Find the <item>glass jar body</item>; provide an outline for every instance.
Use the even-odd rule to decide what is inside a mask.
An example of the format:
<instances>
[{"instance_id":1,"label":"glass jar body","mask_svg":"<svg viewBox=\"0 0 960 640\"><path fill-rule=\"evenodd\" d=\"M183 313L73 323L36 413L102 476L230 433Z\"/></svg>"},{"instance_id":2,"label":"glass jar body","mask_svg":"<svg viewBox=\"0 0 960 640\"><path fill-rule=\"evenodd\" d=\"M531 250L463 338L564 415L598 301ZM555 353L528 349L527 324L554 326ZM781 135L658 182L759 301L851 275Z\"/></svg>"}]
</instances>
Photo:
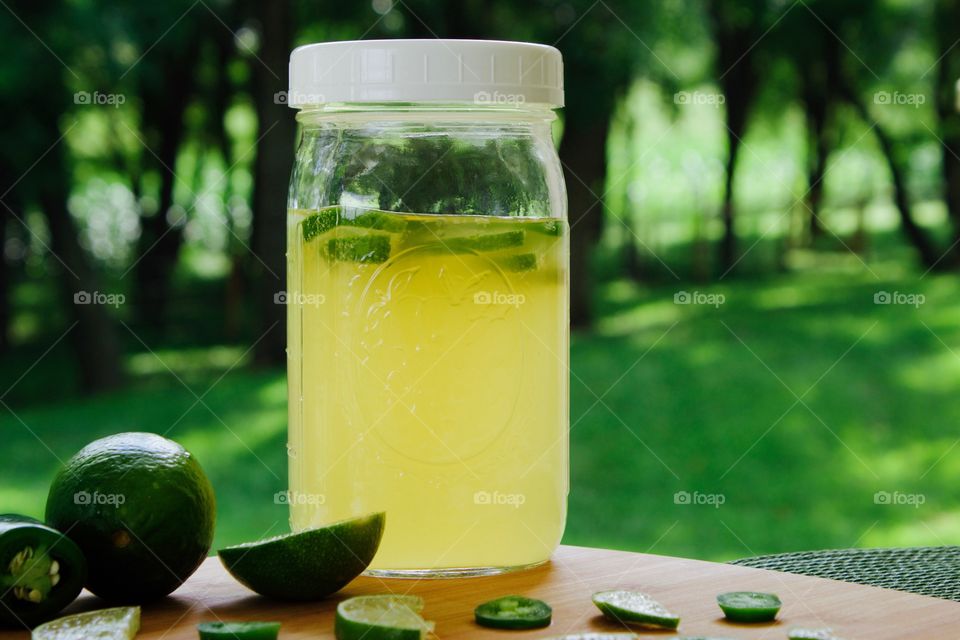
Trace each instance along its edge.
<instances>
[{"instance_id":1,"label":"glass jar body","mask_svg":"<svg viewBox=\"0 0 960 640\"><path fill-rule=\"evenodd\" d=\"M514 109L413 105L342 105L300 112L302 130L288 201L288 340L290 499L292 528L297 531L376 511L387 512L386 532L370 571L382 575L481 575L537 564L548 559L564 532L568 483L568 230L562 173L551 136L552 112L545 108Z\"/></svg>"}]
</instances>

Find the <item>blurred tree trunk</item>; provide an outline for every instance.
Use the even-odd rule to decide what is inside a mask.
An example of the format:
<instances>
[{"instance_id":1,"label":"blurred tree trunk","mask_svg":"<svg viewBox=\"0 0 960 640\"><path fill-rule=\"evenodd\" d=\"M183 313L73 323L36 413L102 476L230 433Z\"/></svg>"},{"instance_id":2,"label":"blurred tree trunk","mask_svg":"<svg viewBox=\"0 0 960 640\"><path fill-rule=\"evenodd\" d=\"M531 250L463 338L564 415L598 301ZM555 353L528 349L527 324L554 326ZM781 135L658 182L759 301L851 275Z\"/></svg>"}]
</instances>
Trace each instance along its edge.
<instances>
[{"instance_id":1,"label":"blurred tree trunk","mask_svg":"<svg viewBox=\"0 0 960 640\"><path fill-rule=\"evenodd\" d=\"M82 390L89 392L108 390L120 386L124 379L121 361L121 350L114 324L105 306L98 304L77 304L75 296L78 292L91 293L101 291L98 279L79 241L79 233L66 207L69 191L67 184L67 171L60 145L48 155L51 163L44 163L44 173L47 177L39 191L39 203L46 218L51 240L50 248L63 263L60 268L59 285L61 299L76 325L70 336L79 364ZM58 135L54 126L50 128L51 139Z\"/></svg>"},{"instance_id":2,"label":"blurred tree trunk","mask_svg":"<svg viewBox=\"0 0 960 640\"><path fill-rule=\"evenodd\" d=\"M865 122L874 124L873 130L891 175L894 204L898 212L903 232L910 244L914 247L923 266L930 269L938 263L940 255L933 242L924 230L914 220L912 206L907 188L905 171L898 161L894 142L881 124L872 119L865 103L849 84L845 84L842 90L844 96Z\"/></svg>"},{"instance_id":3,"label":"blurred tree trunk","mask_svg":"<svg viewBox=\"0 0 960 640\"><path fill-rule=\"evenodd\" d=\"M102 292L97 275L80 243L78 230L67 208L72 175L67 160L67 145L59 124L72 105L63 67L50 63L49 52L35 43L35 38L45 42L58 42L60 55L68 59L69 43L57 36L74 33L66 25L62 3L51 0L22 1L13 3L11 12L31 27L31 31L17 29L13 39L3 41L18 52L17 69L23 71L5 78L8 90L3 97L3 113L10 118L7 142L12 145L8 169L19 177L14 202L24 205L38 203L45 217L50 239L49 247L54 256L47 256L47 262L57 269L60 301L73 326L69 336L79 366L81 387L88 392L110 389L122 385L123 377L120 343L115 326L106 307L99 304L77 304L74 297L77 292Z\"/></svg>"},{"instance_id":4,"label":"blurred tree trunk","mask_svg":"<svg viewBox=\"0 0 960 640\"><path fill-rule=\"evenodd\" d=\"M174 195L177 179L175 173L177 156L185 135L184 115L194 88L194 62L198 53L198 39L193 39L191 46L184 49L169 47L153 54L162 57L162 83L151 74L146 74L141 91L142 108L142 127L150 148L146 153L146 164L155 168L160 178L158 209L154 214L141 220L142 229L137 248L135 301L138 319L145 325L156 328L164 325L168 312L172 273L176 266L183 237L183 220L170 220L169 213L174 204Z\"/></svg>"},{"instance_id":5,"label":"blurred tree trunk","mask_svg":"<svg viewBox=\"0 0 960 640\"><path fill-rule=\"evenodd\" d=\"M3 208L0 212L0 354L5 353L10 345L10 305L11 285L10 268L5 255L6 238L9 215ZM7 173L0 175L0 184L5 185L9 184Z\"/></svg>"},{"instance_id":6,"label":"blurred tree trunk","mask_svg":"<svg viewBox=\"0 0 960 640\"><path fill-rule=\"evenodd\" d=\"M0 354L5 353L10 346L11 305L10 298L12 291L12 279L10 266L6 258L6 244L10 226L16 220L10 213L11 208L14 212L23 209L16 193L9 191L16 180L16 174L4 159L0 158L0 195L4 201L0 205Z\"/></svg>"},{"instance_id":7,"label":"blurred tree trunk","mask_svg":"<svg viewBox=\"0 0 960 640\"><path fill-rule=\"evenodd\" d=\"M230 218L226 222L232 232L228 240L230 263L230 270L225 284L224 333L227 340L235 341L240 338L243 325L243 302L249 288L248 275L243 266L243 246L235 239L234 219ZM226 117L234 91L227 73L221 73L216 76L215 83L211 91L210 104L210 112L213 119L210 129L211 143L218 151L225 167L229 169L235 164L231 139L226 127ZM227 30L223 29L216 32L221 35L215 41L215 52L218 69L227 69L234 54L233 34ZM229 208L233 195L230 180L227 179L224 190L226 203Z\"/></svg>"},{"instance_id":8,"label":"blurred tree trunk","mask_svg":"<svg viewBox=\"0 0 960 640\"><path fill-rule=\"evenodd\" d=\"M285 241L287 191L294 153L294 142L296 131L294 113L274 98L276 93L287 89L285 82L287 65L292 43L292 24L289 2L256 2L254 6L261 29L260 61L253 61L253 95L258 123L258 144L254 170L253 223L253 251L256 257L252 264L257 273L257 306L262 338L257 344L255 359L260 364L269 365L280 364L285 361L285 325L286 307L275 303L275 294L286 287Z\"/></svg>"},{"instance_id":9,"label":"blurred tree trunk","mask_svg":"<svg viewBox=\"0 0 960 640\"><path fill-rule=\"evenodd\" d=\"M737 259L733 188L738 154L746 128L749 111L758 87L758 77L754 64L754 49L758 34L754 21L758 18L755 12L744 12L731 4L731 0L711 0L707 6L717 50L717 65L720 75L718 81L725 98L728 151L721 216L723 224L723 235L720 243L718 260L721 272L725 273L732 269Z\"/></svg>"},{"instance_id":10,"label":"blurred tree trunk","mask_svg":"<svg viewBox=\"0 0 960 640\"><path fill-rule=\"evenodd\" d=\"M917 252L921 262L926 267L933 267L941 256L924 230L915 222L912 211L912 206L906 184L905 172L897 160L893 141L880 124L873 129L877 138L891 174L894 202L899 213L902 228L907 238Z\"/></svg>"},{"instance_id":11,"label":"blurred tree trunk","mask_svg":"<svg viewBox=\"0 0 960 640\"><path fill-rule=\"evenodd\" d=\"M570 303L571 325L576 328L585 328L591 325L593 318L592 308L594 284L591 265L593 250L601 235L603 219L603 204L596 195L603 192L606 173L606 144L610 123L609 114L597 114L587 121L579 122L577 113L568 113L559 152L563 165L568 198L569 221L571 226L570 241Z\"/></svg>"},{"instance_id":12,"label":"blurred tree trunk","mask_svg":"<svg viewBox=\"0 0 960 640\"><path fill-rule=\"evenodd\" d=\"M808 185L807 204L809 208L809 236L811 240L821 237L824 232L821 216L822 212L824 188L823 182L832 145L828 128L832 102L837 90L837 73L840 63L839 42L830 34L822 34L822 59L796 61L801 74L802 97L806 107L810 153L812 161L808 163Z\"/></svg>"},{"instance_id":13,"label":"blurred tree trunk","mask_svg":"<svg viewBox=\"0 0 960 640\"><path fill-rule=\"evenodd\" d=\"M936 79L935 96L939 125L939 135L942 146L942 167L944 186L944 198L953 228L953 238L950 251L943 266L960 266L960 115L957 108L957 90L960 79L960 51L956 46L956 26L960 20L960 0L938 0L935 11L936 48L939 61Z\"/></svg>"},{"instance_id":14,"label":"blurred tree trunk","mask_svg":"<svg viewBox=\"0 0 960 640\"><path fill-rule=\"evenodd\" d=\"M812 162L809 167L807 200L809 209L809 238L814 239L820 238L824 233L823 223L821 218L824 188L823 182L830 151L826 138L826 111L818 111L808 114L810 145L812 149Z\"/></svg>"}]
</instances>

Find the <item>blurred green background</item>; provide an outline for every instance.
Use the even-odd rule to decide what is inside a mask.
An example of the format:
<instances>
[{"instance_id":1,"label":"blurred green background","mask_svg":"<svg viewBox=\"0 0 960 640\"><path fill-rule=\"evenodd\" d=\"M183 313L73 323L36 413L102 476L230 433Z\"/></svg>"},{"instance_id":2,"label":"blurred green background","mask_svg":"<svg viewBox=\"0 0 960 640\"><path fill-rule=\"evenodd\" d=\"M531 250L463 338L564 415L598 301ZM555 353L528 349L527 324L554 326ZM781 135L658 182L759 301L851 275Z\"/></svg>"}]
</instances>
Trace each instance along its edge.
<instances>
[{"instance_id":1,"label":"blurred green background","mask_svg":"<svg viewBox=\"0 0 960 640\"><path fill-rule=\"evenodd\" d=\"M218 546L285 531L287 510L274 497L287 486L283 312L272 296L283 287L283 206L296 135L293 113L284 103L287 56L296 44L335 39L422 37L521 39L556 45L565 56L567 101L559 146L566 173L572 226L571 490L566 542L721 560L763 553L830 547L957 544L960 539L960 399L960 127L955 86L960 74L960 2L892 0L612 0L293 2L174 0L161 3L17 0L0 7L0 100L4 120L0 156L0 435L0 510L41 516L48 484L58 465L91 439L124 430L149 430L175 437L197 455L212 478L219 497Z\"/></svg>"}]
</instances>

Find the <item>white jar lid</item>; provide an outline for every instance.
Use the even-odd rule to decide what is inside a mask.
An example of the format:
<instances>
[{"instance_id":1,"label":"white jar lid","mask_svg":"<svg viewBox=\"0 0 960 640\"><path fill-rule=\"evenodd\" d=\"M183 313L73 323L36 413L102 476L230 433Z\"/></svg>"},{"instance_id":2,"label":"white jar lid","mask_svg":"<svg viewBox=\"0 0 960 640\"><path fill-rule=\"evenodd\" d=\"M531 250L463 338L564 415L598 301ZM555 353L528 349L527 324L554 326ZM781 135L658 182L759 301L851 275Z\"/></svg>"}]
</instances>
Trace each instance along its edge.
<instances>
[{"instance_id":1,"label":"white jar lid","mask_svg":"<svg viewBox=\"0 0 960 640\"><path fill-rule=\"evenodd\" d=\"M399 39L328 42L301 46L293 51L290 59L288 105L295 108L328 103L357 102L466 102L483 105L519 106L523 104L540 104L562 108L564 99L563 88L562 57L558 50L550 46L520 42L440 39L406 40Z\"/></svg>"}]
</instances>

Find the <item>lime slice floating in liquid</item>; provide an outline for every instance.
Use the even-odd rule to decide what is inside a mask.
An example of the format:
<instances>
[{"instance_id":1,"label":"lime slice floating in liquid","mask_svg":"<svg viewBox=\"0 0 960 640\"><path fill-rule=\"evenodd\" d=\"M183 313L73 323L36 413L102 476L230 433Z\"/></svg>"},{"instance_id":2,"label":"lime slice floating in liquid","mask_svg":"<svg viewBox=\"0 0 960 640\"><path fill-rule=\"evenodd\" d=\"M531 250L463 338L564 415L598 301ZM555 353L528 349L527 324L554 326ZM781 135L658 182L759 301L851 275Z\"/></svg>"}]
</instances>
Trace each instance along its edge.
<instances>
[{"instance_id":1,"label":"lime slice floating in liquid","mask_svg":"<svg viewBox=\"0 0 960 640\"><path fill-rule=\"evenodd\" d=\"M327 248L330 258L337 261L379 264L384 262L390 257L391 245L390 237L386 235L360 235L332 238L328 241Z\"/></svg>"},{"instance_id":2,"label":"lime slice floating in liquid","mask_svg":"<svg viewBox=\"0 0 960 640\"><path fill-rule=\"evenodd\" d=\"M308 242L336 226L338 222L339 213L337 209L325 209L308 216L301 221L302 234L305 242Z\"/></svg>"},{"instance_id":3,"label":"lime slice floating in liquid","mask_svg":"<svg viewBox=\"0 0 960 640\"><path fill-rule=\"evenodd\" d=\"M525 235L524 230L518 229L509 231L463 236L457 236L444 239L442 243L448 250L456 252L463 251L494 251L502 249L523 246Z\"/></svg>"}]
</instances>

